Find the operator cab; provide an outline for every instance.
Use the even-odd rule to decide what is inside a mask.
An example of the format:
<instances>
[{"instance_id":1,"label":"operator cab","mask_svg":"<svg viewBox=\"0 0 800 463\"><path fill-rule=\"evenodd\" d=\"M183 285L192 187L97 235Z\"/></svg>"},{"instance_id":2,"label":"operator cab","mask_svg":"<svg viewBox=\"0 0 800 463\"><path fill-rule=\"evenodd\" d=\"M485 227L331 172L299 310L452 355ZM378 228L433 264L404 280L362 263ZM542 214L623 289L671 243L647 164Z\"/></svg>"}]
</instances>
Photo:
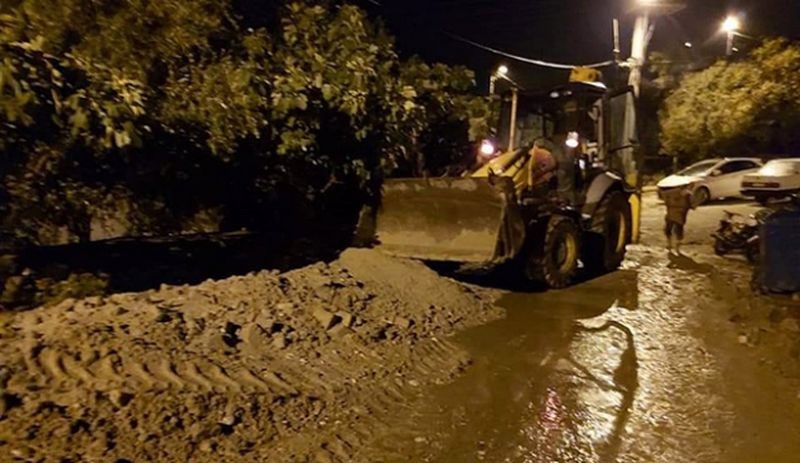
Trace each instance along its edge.
<instances>
[{"instance_id":1,"label":"operator cab","mask_svg":"<svg viewBox=\"0 0 800 463\"><path fill-rule=\"evenodd\" d=\"M598 172L611 172L623 179L630 188L637 187L638 167L634 154L636 141L635 118L633 108L633 96L629 89L611 94L601 82L571 82L565 85L543 92L524 92L510 91L503 96L500 115L496 155L489 156L489 160L474 173L472 177L487 177L492 174L512 177L518 192L524 187L526 166L529 159L528 151L535 141L544 138L548 139L566 153L568 159L574 159L577 170L576 181L587 182Z\"/></svg>"}]
</instances>

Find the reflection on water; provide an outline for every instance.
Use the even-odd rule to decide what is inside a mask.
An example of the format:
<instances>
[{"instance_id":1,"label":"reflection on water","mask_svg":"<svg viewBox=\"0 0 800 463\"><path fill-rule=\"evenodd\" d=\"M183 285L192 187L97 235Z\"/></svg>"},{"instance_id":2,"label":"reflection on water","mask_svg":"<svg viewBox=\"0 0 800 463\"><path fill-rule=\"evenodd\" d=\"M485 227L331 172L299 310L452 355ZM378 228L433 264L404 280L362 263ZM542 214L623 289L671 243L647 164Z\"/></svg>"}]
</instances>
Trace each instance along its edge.
<instances>
[{"instance_id":1,"label":"reflection on water","mask_svg":"<svg viewBox=\"0 0 800 463\"><path fill-rule=\"evenodd\" d=\"M508 310L507 318L465 333L456 339L470 351L475 363L459 380L436 390L410 420L430 444L423 449L410 449L420 455L410 455L407 447L402 453L408 461L491 461L524 462L613 461L620 445L620 433L625 427L637 386L637 358L633 333L623 323L602 318L610 310L636 310L638 306L637 272L621 271L567 290L542 293L513 293L503 296L497 303ZM390 439L384 445L399 444Z\"/></svg>"},{"instance_id":2,"label":"reflection on water","mask_svg":"<svg viewBox=\"0 0 800 463\"><path fill-rule=\"evenodd\" d=\"M728 304L739 303L735 292L723 297L714 290L720 283L712 267L684 256L667 259L664 253L638 249L632 268L561 291L507 294L497 302L508 310L507 318L463 333L455 340L469 351L474 363L453 383L424 391L406 410L387 419L388 431L366 447L357 461L379 462L628 463L750 463L755 462L796 463L800 454L800 410L791 391L764 377L763 367L754 359L746 360L735 329L727 323Z\"/></svg>"}]
</instances>

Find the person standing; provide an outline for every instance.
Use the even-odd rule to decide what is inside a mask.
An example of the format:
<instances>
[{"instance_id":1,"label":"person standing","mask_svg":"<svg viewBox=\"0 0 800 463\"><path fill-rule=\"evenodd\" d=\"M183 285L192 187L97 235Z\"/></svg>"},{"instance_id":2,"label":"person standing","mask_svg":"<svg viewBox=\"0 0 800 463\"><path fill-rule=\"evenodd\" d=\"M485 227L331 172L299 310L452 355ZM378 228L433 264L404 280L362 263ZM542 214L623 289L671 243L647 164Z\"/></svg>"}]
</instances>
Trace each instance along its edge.
<instances>
[{"instance_id":1,"label":"person standing","mask_svg":"<svg viewBox=\"0 0 800 463\"><path fill-rule=\"evenodd\" d=\"M667 240L667 248L670 253L674 250L677 254L681 254L680 249L685 233L685 227L689 211L694 208L691 191L688 184L681 184L662 189L661 194L667 210L665 218L665 233Z\"/></svg>"}]
</instances>

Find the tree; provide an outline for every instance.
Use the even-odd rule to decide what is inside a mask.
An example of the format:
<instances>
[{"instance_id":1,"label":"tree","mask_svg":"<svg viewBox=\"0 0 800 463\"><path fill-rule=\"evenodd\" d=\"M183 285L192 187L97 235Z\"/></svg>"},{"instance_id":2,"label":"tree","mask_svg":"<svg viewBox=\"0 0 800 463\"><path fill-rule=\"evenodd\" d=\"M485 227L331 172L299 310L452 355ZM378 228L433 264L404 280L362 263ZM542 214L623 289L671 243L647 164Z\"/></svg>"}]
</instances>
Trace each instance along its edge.
<instances>
[{"instance_id":1,"label":"tree","mask_svg":"<svg viewBox=\"0 0 800 463\"><path fill-rule=\"evenodd\" d=\"M396 160L400 171L407 175L442 175L453 169L471 167L474 161L475 142L489 135L493 115L487 100L469 94L476 84L473 71L461 66L451 67L440 64L430 65L414 58L402 64L400 82L414 99L406 102L411 115L402 129L409 138L407 144L410 149Z\"/></svg>"},{"instance_id":2,"label":"tree","mask_svg":"<svg viewBox=\"0 0 800 463\"><path fill-rule=\"evenodd\" d=\"M143 88L138 83L122 78L108 69L93 66L76 59L57 59L30 47L15 45L0 45L0 171L3 181L1 192L3 219L24 236L41 237L44 222L54 227L64 226L83 240L88 239L88 218L101 210L107 193L98 178L103 174L96 169L108 161L103 158L109 151L123 149L136 143L138 138L135 122L145 114Z\"/></svg>"},{"instance_id":3,"label":"tree","mask_svg":"<svg viewBox=\"0 0 800 463\"><path fill-rule=\"evenodd\" d=\"M766 154L790 153L800 145L800 45L783 40L769 40L741 61L720 61L705 70L687 75L682 81L679 88L667 99L661 114L662 142L666 151L677 153L686 161L721 155Z\"/></svg>"},{"instance_id":4,"label":"tree","mask_svg":"<svg viewBox=\"0 0 800 463\"><path fill-rule=\"evenodd\" d=\"M180 231L191 217L205 210L222 211L226 227L259 228L296 225L301 220L349 220L361 202L374 195L381 179L399 166L410 165L409 171L439 173L468 150L489 116L485 100L471 95L475 79L467 69L400 61L388 32L372 24L362 10L351 5L299 0L269 6L276 11L261 22L237 14L246 3L223 0L130 0L13 0L0 10L0 130L5 142L0 163L1 191L7 198L6 226L35 231L43 222L68 227L85 238L87 217L95 217L112 204L125 203L138 231L157 233Z\"/></svg>"}]
</instances>

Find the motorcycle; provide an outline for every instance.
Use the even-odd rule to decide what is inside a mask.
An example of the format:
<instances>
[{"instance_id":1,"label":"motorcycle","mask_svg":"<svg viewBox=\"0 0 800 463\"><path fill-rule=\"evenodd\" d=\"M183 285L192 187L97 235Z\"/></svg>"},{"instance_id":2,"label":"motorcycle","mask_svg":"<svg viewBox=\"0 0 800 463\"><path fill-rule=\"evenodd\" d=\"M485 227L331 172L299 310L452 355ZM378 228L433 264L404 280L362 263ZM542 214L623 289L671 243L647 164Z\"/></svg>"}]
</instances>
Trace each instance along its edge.
<instances>
[{"instance_id":1,"label":"motorcycle","mask_svg":"<svg viewBox=\"0 0 800 463\"><path fill-rule=\"evenodd\" d=\"M759 231L761 226L774 211L767 209L763 209L748 217L741 214L725 211L725 216L720 222L719 229L712 235L715 239L714 250L717 255L722 256L736 252L743 253L750 263L757 263L760 252L760 238Z\"/></svg>"}]
</instances>

